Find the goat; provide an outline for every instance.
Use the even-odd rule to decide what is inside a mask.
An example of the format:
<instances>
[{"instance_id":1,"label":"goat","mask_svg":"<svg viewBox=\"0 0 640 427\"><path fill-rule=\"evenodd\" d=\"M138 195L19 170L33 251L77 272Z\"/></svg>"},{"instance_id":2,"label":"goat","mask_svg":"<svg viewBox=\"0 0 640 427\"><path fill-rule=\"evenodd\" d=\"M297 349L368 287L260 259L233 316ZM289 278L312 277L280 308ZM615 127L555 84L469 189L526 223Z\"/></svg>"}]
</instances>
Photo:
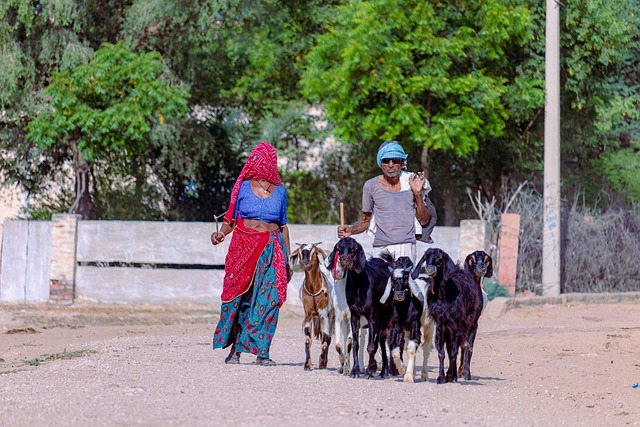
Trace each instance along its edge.
<instances>
[{"instance_id":1,"label":"goat","mask_svg":"<svg viewBox=\"0 0 640 427\"><path fill-rule=\"evenodd\" d=\"M427 359L432 347L432 342L434 327L433 321L429 318L424 289L412 279L411 275L413 268L413 263L409 257L403 256L390 263L391 278L393 294L393 318L389 344L393 361L399 373L404 375L404 382L414 382L415 370L415 359L416 351L422 340L423 348L423 362L422 377L423 381L427 381ZM409 342L407 346L407 366L405 370L401 357L404 346L405 333L409 335Z\"/></svg>"},{"instance_id":2,"label":"goat","mask_svg":"<svg viewBox=\"0 0 640 427\"><path fill-rule=\"evenodd\" d=\"M438 385L447 382L457 382L458 375L457 368L457 357L458 349L462 348L465 367L463 374L465 380L471 380L469 364L469 335L481 312L482 302L472 275L456 266L448 254L439 248L429 248L420 259L412 274L412 278L417 278L424 263L426 273L432 285L427 293L426 298L430 317L436 322L435 344L438 352L439 362L439 374L437 380ZM445 377L444 371L445 346L448 353L449 366Z\"/></svg>"},{"instance_id":3,"label":"goat","mask_svg":"<svg viewBox=\"0 0 640 427\"><path fill-rule=\"evenodd\" d=\"M392 312L392 303L390 299L383 303L379 301L384 293L390 274L387 261L377 258L366 259L362 246L354 239L349 236L338 241L328 259L327 267L332 270L340 270L345 277L344 286L345 294L350 313L352 341L353 364L350 375L354 377L360 377L359 339L362 317L366 320L369 328L367 350L369 357L367 372L369 379L377 372L377 363L375 357L376 352L380 346L382 361L380 378L384 378L388 370L388 362L385 343L390 327Z\"/></svg>"},{"instance_id":4,"label":"goat","mask_svg":"<svg viewBox=\"0 0 640 427\"><path fill-rule=\"evenodd\" d=\"M480 250L478 250L468 255L465 260L464 270L473 275L475 282L482 293L483 303L482 312L485 309L488 301L488 295L483 290L481 281L483 277L489 278L493 276L493 264L492 257L485 252Z\"/></svg>"},{"instance_id":5,"label":"goat","mask_svg":"<svg viewBox=\"0 0 640 427\"><path fill-rule=\"evenodd\" d=\"M305 315L303 325L303 330L305 337L305 357L304 370L313 370L310 353L312 341L312 328L314 338L322 340L321 352L318 365L320 369L325 369L328 361L328 353L334 326L334 311L329 290L330 284L327 277L320 270L320 257L327 258L326 252L318 247L321 242L310 244L296 244L300 247L291 253L290 258L291 264L294 265L299 262L304 271L305 275L300 291L300 298L303 304Z\"/></svg>"},{"instance_id":6,"label":"goat","mask_svg":"<svg viewBox=\"0 0 640 427\"><path fill-rule=\"evenodd\" d=\"M485 310L488 300L488 295L482 288L482 284L481 283L482 277L492 277L493 273L493 262L491 256L484 251L478 250L468 255L465 260L464 266L464 270L473 276L477 287L477 291L481 297L482 305L478 318ZM471 362L474 344L477 333L478 323L477 319L474 326L472 329L468 338L469 346L469 363ZM460 366L458 372L458 376L462 376L466 365L461 354Z\"/></svg>"}]
</instances>

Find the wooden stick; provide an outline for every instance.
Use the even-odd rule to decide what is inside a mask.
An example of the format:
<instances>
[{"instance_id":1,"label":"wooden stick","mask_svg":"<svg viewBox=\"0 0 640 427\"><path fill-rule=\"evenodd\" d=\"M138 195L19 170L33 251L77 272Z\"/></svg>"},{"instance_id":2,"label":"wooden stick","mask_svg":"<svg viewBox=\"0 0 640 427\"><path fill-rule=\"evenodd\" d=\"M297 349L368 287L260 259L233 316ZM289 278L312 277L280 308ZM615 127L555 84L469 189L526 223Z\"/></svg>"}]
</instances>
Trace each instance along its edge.
<instances>
[{"instance_id":1,"label":"wooden stick","mask_svg":"<svg viewBox=\"0 0 640 427\"><path fill-rule=\"evenodd\" d=\"M341 201L340 206L340 225L343 226L345 225L344 218L344 205Z\"/></svg>"}]
</instances>

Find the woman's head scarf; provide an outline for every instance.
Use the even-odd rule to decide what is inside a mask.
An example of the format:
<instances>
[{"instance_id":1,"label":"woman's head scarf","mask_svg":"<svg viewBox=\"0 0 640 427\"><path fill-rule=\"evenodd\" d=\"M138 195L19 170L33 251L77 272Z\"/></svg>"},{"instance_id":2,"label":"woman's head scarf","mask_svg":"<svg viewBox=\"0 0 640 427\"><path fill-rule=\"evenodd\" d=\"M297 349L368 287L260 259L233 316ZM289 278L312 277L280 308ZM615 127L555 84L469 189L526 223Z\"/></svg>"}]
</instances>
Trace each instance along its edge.
<instances>
[{"instance_id":1,"label":"woman's head scarf","mask_svg":"<svg viewBox=\"0 0 640 427\"><path fill-rule=\"evenodd\" d=\"M242 182L249 179L263 179L275 185L282 185L279 176L277 165L277 154L275 148L266 141L263 141L256 146L250 154L245 164L232 189L229 207L224 217L224 221L228 223L232 222L237 199Z\"/></svg>"},{"instance_id":2,"label":"woman's head scarf","mask_svg":"<svg viewBox=\"0 0 640 427\"><path fill-rule=\"evenodd\" d=\"M405 152L401 145L396 141L390 141L382 144L379 148L377 155L377 163L379 167L382 167L382 160L385 159L402 158L406 164L408 156Z\"/></svg>"}]
</instances>

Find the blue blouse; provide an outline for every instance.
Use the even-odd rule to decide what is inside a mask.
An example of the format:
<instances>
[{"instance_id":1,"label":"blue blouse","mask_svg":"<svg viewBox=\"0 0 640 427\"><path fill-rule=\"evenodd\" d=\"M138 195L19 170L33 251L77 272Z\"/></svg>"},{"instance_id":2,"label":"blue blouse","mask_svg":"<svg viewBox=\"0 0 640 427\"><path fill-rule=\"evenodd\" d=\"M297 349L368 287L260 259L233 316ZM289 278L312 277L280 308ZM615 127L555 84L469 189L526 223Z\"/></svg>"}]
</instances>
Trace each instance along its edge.
<instances>
[{"instance_id":1,"label":"blue blouse","mask_svg":"<svg viewBox=\"0 0 640 427\"><path fill-rule=\"evenodd\" d=\"M284 187L276 185L272 195L266 198L261 198L255 195L251 189L250 180L246 180L242 182L237 199L233 219L237 220L238 214L244 219L253 219L283 225L287 224L287 195Z\"/></svg>"}]
</instances>

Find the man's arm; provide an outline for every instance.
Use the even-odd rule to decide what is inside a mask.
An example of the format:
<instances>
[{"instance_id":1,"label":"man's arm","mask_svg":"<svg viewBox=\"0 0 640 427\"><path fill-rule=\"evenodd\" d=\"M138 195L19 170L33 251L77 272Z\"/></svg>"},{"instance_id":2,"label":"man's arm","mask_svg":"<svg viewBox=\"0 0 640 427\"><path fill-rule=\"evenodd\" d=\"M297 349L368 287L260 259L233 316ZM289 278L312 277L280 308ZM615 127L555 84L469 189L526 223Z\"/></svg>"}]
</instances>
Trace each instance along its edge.
<instances>
[{"instance_id":1,"label":"man's arm","mask_svg":"<svg viewBox=\"0 0 640 427\"><path fill-rule=\"evenodd\" d=\"M359 234L365 231L369 228L372 215L372 212L363 212L361 219L352 225L339 226L337 230L339 238L348 237L354 234Z\"/></svg>"},{"instance_id":2,"label":"man's arm","mask_svg":"<svg viewBox=\"0 0 640 427\"><path fill-rule=\"evenodd\" d=\"M425 206L422 191L425 180L423 172L419 172L413 175L410 179L410 186L413 193L416 206L416 217L420 223L423 227L427 225L431 218L431 214Z\"/></svg>"}]
</instances>

